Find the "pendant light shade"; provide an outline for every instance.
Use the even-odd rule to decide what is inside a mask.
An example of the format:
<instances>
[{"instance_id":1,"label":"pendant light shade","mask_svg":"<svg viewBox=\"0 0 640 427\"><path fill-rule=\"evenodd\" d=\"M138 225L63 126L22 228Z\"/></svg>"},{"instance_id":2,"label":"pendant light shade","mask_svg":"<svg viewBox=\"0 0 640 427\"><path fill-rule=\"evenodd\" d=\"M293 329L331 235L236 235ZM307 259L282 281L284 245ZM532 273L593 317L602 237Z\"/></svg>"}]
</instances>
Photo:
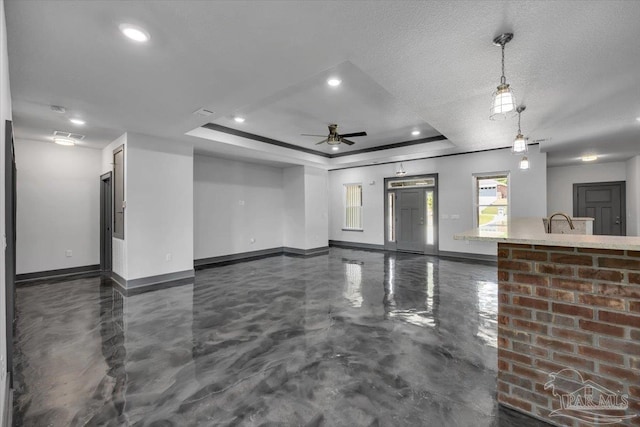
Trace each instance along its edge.
<instances>
[{"instance_id":1,"label":"pendant light shade","mask_svg":"<svg viewBox=\"0 0 640 427\"><path fill-rule=\"evenodd\" d=\"M518 118L518 132L512 146L512 153L519 154L526 153L528 148L527 145L527 140L522 133L521 128L521 113L525 110L526 106L520 106L517 108Z\"/></svg>"},{"instance_id":2,"label":"pendant light shade","mask_svg":"<svg viewBox=\"0 0 640 427\"><path fill-rule=\"evenodd\" d=\"M527 157L525 156L520 160L519 165L519 169L522 170L529 170L530 166L530 163Z\"/></svg>"},{"instance_id":3,"label":"pendant light shade","mask_svg":"<svg viewBox=\"0 0 640 427\"><path fill-rule=\"evenodd\" d=\"M397 177L402 177L406 175L406 172L403 167L402 163L400 163L400 167L395 173Z\"/></svg>"},{"instance_id":4,"label":"pendant light shade","mask_svg":"<svg viewBox=\"0 0 640 427\"><path fill-rule=\"evenodd\" d=\"M505 33L500 35L493 40L494 45L502 47L502 73L500 83L493 95L490 113L490 120L502 120L515 115L517 102L514 94L506 80L504 69L504 56L505 46L513 37L513 33Z\"/></svg>"}]
</instances>

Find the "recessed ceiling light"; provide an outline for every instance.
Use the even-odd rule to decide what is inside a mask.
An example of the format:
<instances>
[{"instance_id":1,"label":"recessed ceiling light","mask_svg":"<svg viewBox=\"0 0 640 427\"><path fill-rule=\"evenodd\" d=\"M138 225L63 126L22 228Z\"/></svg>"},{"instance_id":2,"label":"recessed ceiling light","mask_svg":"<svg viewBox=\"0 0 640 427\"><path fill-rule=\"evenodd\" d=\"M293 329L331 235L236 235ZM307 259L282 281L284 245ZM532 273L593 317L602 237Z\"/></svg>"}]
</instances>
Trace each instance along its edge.
<instances>
[{"instance_id":1,"label":"recessed ceiling light","mask_svg":"<svg viewBox=\"0 0 640 427\"><path fill-rule=\"evenodd\" d=\"M53 139L54 143L65 146L73 146L75 145L75 141L72 139L68 138L54 137Z\"/></svg>"},{"instance_id":2,"label":"recessed ceiling light","mask_svg":"<svg viewBox=\"0 0 640 427\"><path fill-rule=\"evenodd\" d=\"M338 86L341 84L341 80L337 78L331 78L327 80L327 84L334 87Z\"/></svg>"},{"instance_id":3,"label":"recessed ceiling light","mask_svg":"<svg viewBox=\"0 0 640 427\"><path fill-rule=\"evenodd\" d=\"M237 117L234 117L235 122L240 123L241 123L245 122L245 118L239 116L235 116Z\"/></svg>"},{"instance_id":4,"label":"recessed ceiling light","mask_svg":"<svg viewBox=\"0 0 640 427\"><path fill-rule=\"evenodd\" d=\"M637 117L636 119L639 123L640 121L640 117Z\"/></svg>"},{"instance_id":5,"label":"recessed ceiling light","mask_svg":"<svg viewBox=\"0 0 640 427\"><path fill-rule=\"evenodd\" d=\"M338 151L339 149L339 147L337 146L333 146L332 149L334 151Z\"/></svg>"},{"instance_id":6,"label":"recessed ceiling light","mask_svg":"<svg viewBox=\"0 0 640 427\"><path fill-rule=\"evenodd\" d=\"M416 136L420 135L421 132L417 130L415 130L411 132L411 135Z\"/></svg>"},{"instance_id":7,"label":"recessed ceiling light","mask_svg":"<svg viewBox=\"0 0 640 427\"><path fill-rule=\"evenodd\" d=\"M72 118L68 120L75 125L83 125L87 123L83 120L78 118Z\"/></svg>"},{"instance_id":8,"label":"recessed ceiling light","mask_svg":"<svg viewBox=\"0 0 640 427\"><path fill-rule=\"evenodd\" d=\"M593 161L597 160L598 156L596 155L586 155L581 157L582 161L587 162Z\"/></svg>"},{"instance_id":9,"label":"recessed ceiling light","mask_svg":"<svg viewBox=\"0 0 640 427\"><path fill-rule=\"evenodd\" d=\"M127 24L121 24L119 27L120 31L128 38L139 43L144 43L150 40L150 36L148 32L141 28L133 25Z\"/></svg>"}]
</instances>

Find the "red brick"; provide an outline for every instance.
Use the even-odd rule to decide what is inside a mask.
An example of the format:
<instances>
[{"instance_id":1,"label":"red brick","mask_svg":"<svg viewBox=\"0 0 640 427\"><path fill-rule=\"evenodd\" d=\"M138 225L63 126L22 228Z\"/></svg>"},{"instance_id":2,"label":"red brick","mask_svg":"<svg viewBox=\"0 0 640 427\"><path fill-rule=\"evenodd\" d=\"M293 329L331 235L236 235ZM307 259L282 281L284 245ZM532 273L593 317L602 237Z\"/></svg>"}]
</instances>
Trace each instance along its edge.
<instances>
[{"instance_id":1,"label":"red brick","mask_svg":"<svg viewBox=\"0 0 640 427\"><path fill-rule=\"evenodd\" d=\"M532 318L532 312L531 310L518 307L509 306L505 306L500 308L501 314L523 318L530 319Z\"/></svg>"},{"instance_id":2,"label":"red brick","mask_svg":"<svg viewBox=\"0 0 640 427\"><path fill-rule=\"evenodd\" d=\"M498 271L498 281L503 282L505 282L509 280L509 272L507 271Z\"/></svg>"},{"instance_id":3,"label":"red brick","mask_svg":"<svg viewBox=\"0 0 640 427\"><path fill-rule=\"evenodd\" d=\"M512 340L523 342L530 342L531 338L530 334L526 332L518 331L501 326L498 326L498 336L503 336Z\"/></svg>"},{"instance_id":4,"label":"red brick","mask_svg":"<svg viewBox=\"0 0 640 427\"><path fill-rule=\"evenodd\" d=\"M555 246L539 245L535 245L534 248L535 250L552 251L554 251L575 252L575 248L574 247L566 246L568 247L562 246Z\"/></svg>"},{"instance_id":5,"label":"red brick","mask_svg":"<svg viewBox=\"0 0 640 427\"><path fill-rule=\"evenodd\" d=\"M589 379L593 381L598 384L603 386L614 392L619 393L623 392L625 386L619 381L591 373L583 375L584 379L585 380Z\"/></svg>"},{"instance_id":6,"label":"red brick","mask_svg":"<svg viewBox=\"0 0 640 427\"><path fill-rule=\"evenodd\" d=\"M629 385L629 394L633 397L640 399L640 385Z\"/></svg>"},{"instance_id":7,"label":"red brick","mask_svg":"<svg viewBox=\"0 0 640 427\"><path fill-rule=\"evenodd\" d=\"M629 304L629 311L633 312L640 313L640 301L630 301Z\"/></svg>"},{"instance_id":8,"label":"red brick","mask_svg":"<svg viewBox=\"0 0 640 427\"><path fill-rule=\"evenodd\" d=\"M504 292L517 293L522 294L531 295L531 285L526 285L510 283L499 283L499 289Z\"/></svg>"},{"instance_id":9,"label":"red brick","mask_svg":"<svg viewBox=\"0 0 640 427\"><path fill-rule=\"evenodd\" d=\"M640 273L634 273L630 272L628 273L629 283L637 284L640 284Z\"/></svg>"},{"instance_id":10,"label":"red brick","mask_svg":"<svg viewBox=\"0 0 640 427\"><path fill-rule=\"evenodd\" d=\"M622 285L606 284L602 283L597 285L598 293L603 295L610 296L621 296L623 297L640 299L640 288L636 286L630 285Z\"/></svg>"},{"instance_id":11,"label":"red brick","mask_svg":"<svg viewBox=\"0 0 640 427\"><path fill-rule=\"evenodd\" d=\"M548 357L548 350L528 344L514 341L512 343L513 351L524 354L530 354L535 356ZM514 373L515 371L515 364L514 366Z\"/></svg>"},{"instance_id":12,"label":"red brick","mask_svg":"<svg viewBox=\"0 0 640 427\"><path fill-rule=\"evenodd\" d=\"M634 356L640 355L640 343L624 340L619 340L611 338L605 337L599 337L599 348L603 348L612 351L616 351L624 353L629 355Z\"/></svg>"},{"instance_id":13,"label":"red brick","mask_svg":"<svg viewBox=\"0 0 640 427\"><path fill-rule=\"evenodd\" d=\"M512 297L513 305L516 305L524 307L528 307L537 309L542 310L548 310L549 305L548 301L540 299L530 298L516 295Z\"/></svg>"},{"instance_id":14,"label":"red brick","mask_svg":"<svg viewBox=\"0 0 640 427\"><path fill-rule=\"evenodd\" d=\"M602 310L599 310L598 315L598 320L622 325L627 326L631 326L636 328L640 328L640 316L630 315L622 313L611 312Z\"/></svg>"},{"instance_id":15,"label":"red brick","mask_svg":"<svg viewBox=\"0 0 640 427\"><path fill-rule=\"evenodd\" d=\"M538 368L547 373L557 372L565 368L567 367L563 365L562 365L549 361L545 359L535 359L534 361L534 365L537 369Z\"/></svg>"},{"instance_id":16,"label":"red brick","mask_svg":"<svg viewBox=\"0 0 640 427\"><path fill-rule=\"evenodd\" d=\"M521 388L517 387L512 387L512 395L527 401L532 402L538 405L546 406L548 403L549 395L540 394L532 391L525 390Z\"/></svg>"},{"instance_id":17,"label":"red brick","mask_svg":"<svg viewBox=\"0 0 640 427\"><path fill-rule=\"evenodd\" d=\"M579 302L586 305L590 305L598 307L606 307L621 310L625 310L625 304L623 299L615 298L611 298L586 294L580 294L579 297Z\"/></svg>"},{"instance_id":18,"label":"red brick","mask_svg":"<svg viewBox=\"0 0 640 427\"><path fill-rule=\"evenodd\" d=\"M600 267L621 269L628 270L640 270L640 260L633 259L617 258L608 258L598 257L598 266Z\"/></svg>"},{"instance_id":19,"label":"red brick","mask_svg":"<svg viewBox=\"0 0 640 427\"><path fill-rule=\"evenodd\" d=\"M584 346L580 345L578 348L578 353L583 355L589 357L605 361L611 363L623 365L624 363L624 358L621 354L599 349L589 346Z\"/></svg>"},{"instance_id":20,"label":"red brick","mask_svg":"<svg viewBox=\"0 0 640 427\"><path fill-rule=\"evenodd\" d=\"M556 300L568 302L574 302L574 293L569 291L559 290L550 289L545 287L536 287L536 295L540 297L550 298Z\"/></svg>"},{"instance_id":21,"label":"red brick","mask_svg":"<svg viewBox=\"0 0 640 427\"><path fill-rule=\"evenodd\" d=\"M630 333L631 340L640 342L640 330L632 329L631 328Z\"/></svg>"},{"instance_id":22,"label":"red brick","mask_svg":"<svg viewBox=\"0 0 640 427\"><path fill-rule=\"evenodd\" d=\"M498 391L503 393L510 394L510 385L507 383L500 381L498 381L497 389Z\"/></svg>"},{"instance_id":23,"label":"red brick","mask_svg":"<svg viewBox=\"0 0 640 427\"><path fill-rule=\"evenodd\" d=\"M546 334L548 329L546 325L526 320L517 319L513 319L513 324L515 327L535 332Z\"/></svg>"},{"instance_id":24,"label":"red brick","mask_svg":"<svg viewBox=\"0 0 640 427\"><path fill-rule=\"evenodd\" d=\"M508 316L502 315L498 315L497 318L498 324L508 326L510 323L510 317Z\"/></svg>"},{"instance_id":25,"label":"red brick","mask_svg":"<svg viewBox=\"0 0 640 427\"><path fill-rule=\"evenodd\" d=\"M585 318L592 319L594 314L593 309L579 306L559 303L552 303L552 310L554 313L558 313L581 317Z\"/></svg>"},{"instance_id":26,"label":"red brick","mask_svg":"<svg viewBox=\"0 0 640 427\"><path fill-rule=\"evenodd\" d=\"M593 265L593 257L588 255L572 255L560 253L552 253L550 259L551 262L562 264L582 265L589 266Z\"/></svg>"},{"instance_id":27,"label":"red brick","mask_svg":"<svg viewBox=\"0 0 640 427\"><path fill-rule=\"evenodd\" d=\"M558 350L568 352L574 352L574 344L558 340L546 338L547 337L538 336L536 339L536 344L542 347L554 350Z\"/></svg>"},{"instance_id":28,"label":"red brick","mask_svg":"<svg viewBox=\"0 0 640 427\"><path fill-rule=\"evenodd\" d=\"M499 359L498 362L498 369L501 371L509 371L510 369L510 365L509 361L501 359Z\"/></svg>"},{"instance_id":29,"label":"red brick","mask_svg":"<svg viewBox=\"0 0 640 427\"><path fill-rule=\"evenodd\" d=\"M603 249L599 248L578 248L578 252L583 253L603 254L607 255L616 256L624 256L624 250Z\"/></svg>"},{"instance_id":30,"label":"red brick","mask_svg":"<svg viewBox=\"0 0 640 427\"><path fill-rule=\"evenodd\" d=\"M528 402L526 402L506 394L502 393L498 393L498 401L506 405L511 407L520 409L527 412L531 412L532 405Z\"/></svg>"},{"instance_id":31,"label":"red brick","mask_svg":"<svg viewBox=\"0 0 640 427\"><path fill-rule=\"evenodd\" d=\"M499 292L499 303L502 304L510 304L510 295L507 293Z\"/></svg>"},{"instance_id":32,"label":"red brick","mask_svg":"<svg viewBox=\"0 0 640 427\"><path fill-rule=\"evenodd\" d=\"M624 337L624 328L617 326L587 320L583 319L579 319L579 325L581 329L586 330L600 334L603 334L618 337Z\"/></svg>"},{"instance_id":33,"label":"red brick","mask_svg":"<svg viewBox=\"0 0 640 427\"><path fill-rule=\"evenodd\" d=\"M570 355L562 353L553 353L553 360L564 364L569 367L576 369L580 371L582 369L590 371L594 371L595 364L593 361L582 358L584 357Z\"/></svg>"},{"instance_id":34,"label":"red brick","mask_svg":"<svg viewBox=\"0 0 640 427\"><path fill-rule=\"evenodd\" d=\"M578 276L582 278L589 279L593 279L614 282L620 282L624 279L624 275L621 271L615 270L607 270L588 268L578 268Z\"/></svg>"},{"instance_id":35,"label":"red brick","mask_svg":"<svg viewBox=\"0 0 640 427\"><path fill-rule=\"evenodd\" d=\"M586 333L568 329L552 327L552 333L554 337L561 338L569 340L573 342L589 344L593 344L593 335L589 333Z\"/></svg>"},{"instance_id":36,"label":"red brick","mask_svg":"<svg viewBox=\"0 0 640 427\"><path fill-rule=\"evenodd\" d=\"M580 280L576 280L560 278L552 278L551 286L553 287L570 290L574 290L584 292L589 292L589 293L593 291L593 283L588 281Z\"/></svg>"},{"instance_id":37,"label":"red brick","mask_svg":"<svg viewBox=\"0 0 640 427\"><path fill-rule=\"evenodd\" d=\"M506 248L500 248L497 250L497 254L498 258L509 258L510 254L510 250Z\"/></svg>"},{"instance_id":38,"label":"red brick","mask_svg":"<svg viewBox=\"0 0 640 427\"><path fill-rule=\"evenodd\" d=\"M640 257L640 251L633 251L629 250L628 252L627 250L627 255L631 257Z\"/></svg>"},{"instance_id":39,"label":"red brick","mask_svg":"<svg viewBox=\"0 0 640 427\"><path fill-rule=\"evenodd\" d=\"M572 276L573 274L574 267L566 265L546 264L538 263L540 264L536 264L536 271L542 274L551 275Z\"/></svg>"},{"instance_id":40,"label":"red brick","mask_svg":"<svg viewBox=\"0 0 640 427\"><path fill-rule=\"evenodd\" d=\"M548 253L544 251L537 251L521 250L513 249L511 252L512 259L530 260L535 261L547 261L548 257Z\"/></svg>"},{"instance_id":41,"label":"red brick","mask_svg":"<svg viewBox=\"0 0 640 427\"><path fill-rule=\"evenodd\" d=\"M513 281L519 283L535 285L540 286L548 286L549 282L548 277L539 275L532 274L528 274L514 273L513 276Z\"/></svg>"},{"instance_id":42,"label":"red brick","mask_svg":"<svg viewBox=\"0 0 640 427\"><path fill-rule=\"evenodd\" d=\"M543 382L547 380L548 374L539 370L536 370L529 367L525 367L520 365L513 365L513 374L518 376L525 377L537 382Z\"/></svg>"},{"instance_id":43,"label":"red brick","mask_svg":"<svg viewBox=\"0 0 640 427\"><path fill-rule=\"evenodd\" d=\"M498 372L498 379L507 383L511 385L515 385L529 390L533 390L533 384L531 380L519 376L504 372Z\"/></svg>"},{"instance_id":44,"label":"red brick","mask_svg":"<svg viewBox=\"0 0 640 427\"><path fill-rule=\"evenodd\" d=\"M599 372L602 374L610 375L610 376L624 380L634 384L640 383L640 372L634 371L628 368L622 367L612 366L600 363L599 368Z\"/></svg>"},{"instance_id":45,"label":"red brick","mask_svg":"<svg viewBox=\"0 0 640 427\"><path fill-rule=\"evenodd\" d=\"M529 262L508 260L500 258L498 261L498 269L501 270L524 271L528 272L531 271L531 265Z\"/></svg>"}]
</instances>

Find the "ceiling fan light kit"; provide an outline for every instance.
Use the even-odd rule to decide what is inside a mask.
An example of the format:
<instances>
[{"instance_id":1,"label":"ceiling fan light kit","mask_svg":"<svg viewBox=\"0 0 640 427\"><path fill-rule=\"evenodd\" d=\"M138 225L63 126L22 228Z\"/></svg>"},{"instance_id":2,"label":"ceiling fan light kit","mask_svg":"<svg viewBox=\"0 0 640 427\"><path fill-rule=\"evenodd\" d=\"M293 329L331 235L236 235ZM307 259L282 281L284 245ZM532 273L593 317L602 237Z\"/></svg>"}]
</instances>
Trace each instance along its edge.
<instances>
[{"instance_id":1,"label":"ceiling fan light kit","mask_svg":"<svg viewBox=\"0 0 640 427\"><path fill-rule=\"evenodd\" d=\"M327 126L329 130L329 135L324 139L315 144L318 145L325 143L331 146L336 146L339 144L343 143L347 145L352 145L356 142L346 139L347 138L365 136L368 134L364 131L352 133L342 134L342 135L337 132L338 124L331 124ZM303 136L312 136L321 137L325 135L309 134L300 134Z\"/></svg>"},{"instance_id":2,"label":"ceiling fan light kit","mask_svg":"<svg viewBox=\"0 0 640 427\"><path fill-rule=\"evenodd\" d=\"M490 120L503 120L514 115L516 111L516 99L510 87L506 82L504 62L504 56L505 46L513 37L513 33L504 33L494 38L493 44L502 48L502 73L500 83L496 90L493 94L490 112Z\"/></svg>"}]
</instances>

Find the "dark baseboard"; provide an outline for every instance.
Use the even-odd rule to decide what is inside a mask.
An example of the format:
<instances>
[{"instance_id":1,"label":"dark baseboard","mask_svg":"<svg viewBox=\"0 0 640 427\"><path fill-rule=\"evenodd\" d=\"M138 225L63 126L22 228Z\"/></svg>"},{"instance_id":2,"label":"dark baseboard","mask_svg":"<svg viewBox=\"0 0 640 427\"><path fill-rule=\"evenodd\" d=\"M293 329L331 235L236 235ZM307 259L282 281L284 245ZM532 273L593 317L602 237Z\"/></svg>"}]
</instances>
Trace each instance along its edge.
<instances>
[{"instance_id":1,"label":"dark baseboard","mask_svg":"<svg viewBox=\"0 0 640 427\"><path fill-rule=\"evenodd\" d=\"M16 284L18 284L30 281L51 278L70 276L87 273L88 272L100 272L100 265L87 265L89 266L84 266L61 269L21 274L16 275Z\"/></svg>"},{"instance_id":2,"label":"dark baseboard","mask_svg":"<svg viewBox=\"0 0 640 427\"><path fill-rule=\"evenodd\" d=\"M304 257L309 257L326 254L330 251L328 246L323 246L325 247L321 247L309 249L302 249L287 247L283 247L283 253L286 255Z\"/></svg>"},{"instance_id":3,"label":"dark baseboard","mask_svg":"<svg viewBox=\"0 0 640 427\"><path fill-rule=\"evenodd\" d=\"M490 255L469 253L461 252L439 251L438 255L440 258L464 261L474 261L483 263L491 265L497 265L497 255Z\"/></svg>"},{"instance_id":4,"label":"dark baseboard","mask_svg":"<svg viewBox=\"0 0 640 427\"><path fill-rule=\"evenodd\" d=\"M351 249L359 249L379 251L385 251L384 245L371 244L365 243L350 242L333 240L329 240L329 247L337 247Z\"/></svg>"}]
</instances>

